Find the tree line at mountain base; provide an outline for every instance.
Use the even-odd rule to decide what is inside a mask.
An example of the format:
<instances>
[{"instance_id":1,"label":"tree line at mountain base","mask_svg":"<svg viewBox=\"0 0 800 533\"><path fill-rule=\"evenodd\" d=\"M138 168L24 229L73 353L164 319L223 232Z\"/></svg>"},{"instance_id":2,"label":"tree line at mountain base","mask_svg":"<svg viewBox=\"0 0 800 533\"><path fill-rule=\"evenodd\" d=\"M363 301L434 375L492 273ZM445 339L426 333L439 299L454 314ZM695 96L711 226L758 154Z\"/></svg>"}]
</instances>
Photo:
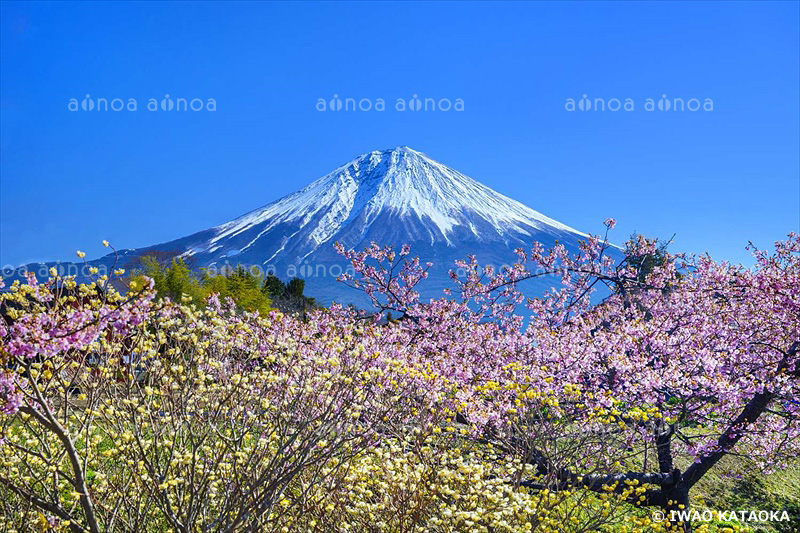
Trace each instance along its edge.
<instances>
[{"instance_id":1,"label":"tree line at mountain base","mask_svg":"<svg viewBox=\"0 0 800 533\"><path fill-rule=\"evenodd\" d=\"M140 264L134 270L134 279L146 277L153 280L157 296L161 298L167 297L175 301L190 301L198 305L205 305L210 295L215 294L222 300L230 298L240 308L246 311L258 311L263 314L275 309L288 313L299 313L303 315L318 306L315 299L304 294L305 282L302 278L292 278L285 283L277 277L271 274L264 276L249 269L243 265L237 265L222 273L212 274L202 269L199 275L195 274L181 257L168 260L160 260L155 256L145 256L140 259Z\"/></svg>"}]
</instances>

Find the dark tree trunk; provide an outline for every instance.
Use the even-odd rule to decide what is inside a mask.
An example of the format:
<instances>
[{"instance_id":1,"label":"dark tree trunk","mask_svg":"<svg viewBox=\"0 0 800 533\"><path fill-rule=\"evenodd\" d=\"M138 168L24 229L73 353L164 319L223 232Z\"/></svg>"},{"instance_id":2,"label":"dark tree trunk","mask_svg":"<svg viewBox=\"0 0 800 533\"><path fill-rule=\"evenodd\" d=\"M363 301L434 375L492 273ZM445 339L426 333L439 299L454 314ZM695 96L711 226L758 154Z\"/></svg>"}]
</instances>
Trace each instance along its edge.
<instances>
[{"instance_id":1,"label":"dark tree trunk","mask_svg":"<svg viewBox=\"0 0 800 533\"><path fill-rule=\"evenodd\" d=\"M688 519L688 514L690 510L689 495L690 486L681 480L674 486L664 491L665 503L662 508L666 518L671 521L672 527L670 530L674 533L691 533L692 529L691 523ZM681 518L687 518L687 521L682 521Z\"/></svg>"}]
</instances>

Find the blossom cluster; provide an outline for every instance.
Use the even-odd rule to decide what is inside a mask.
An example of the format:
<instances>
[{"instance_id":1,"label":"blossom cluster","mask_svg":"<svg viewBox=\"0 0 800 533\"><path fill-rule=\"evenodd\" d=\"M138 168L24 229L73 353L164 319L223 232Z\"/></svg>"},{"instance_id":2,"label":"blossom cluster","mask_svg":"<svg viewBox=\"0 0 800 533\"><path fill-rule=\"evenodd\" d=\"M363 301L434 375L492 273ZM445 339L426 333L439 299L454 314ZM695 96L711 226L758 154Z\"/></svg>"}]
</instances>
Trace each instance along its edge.
<instances>
[{"instance_id":1,"label":"blossom cluster","mask_svg":"<svg viewBox=\"0 0 800 533\"><path fill-rule=\"evenodd\" d=\"M0 516L13 527L79 531L600 531L674 531L676 524L654 522L643 508L685 509L690 488L728 452L741 449L766 468L777 468L800 451L800 237L792 234L771 253L755 250L756 266L748 269L702 257L658 256L656 243L643 239L630 243L628 259L618 264L610 257L608 239L592 236L572 255L562 246L518 251L519 262L504 271L482 268L473 256L458 265L466 270L449 297L422 302L417 289L428 270L409 250L373 245L361 252L338 247L357 273L342 280L372 297L373 313L335 306L299 316L245 311L212 295L205 306L154 298L152 283L136 284L118 292L105 276L85 285L57 274L42 283L32 276L0 295L0 432ZM555 276L562 285L539 298L523 298L520 288L526 280L542 275ZM399 312L400 320L383 321L385 311Z\"/></svg>"}]
</instances>

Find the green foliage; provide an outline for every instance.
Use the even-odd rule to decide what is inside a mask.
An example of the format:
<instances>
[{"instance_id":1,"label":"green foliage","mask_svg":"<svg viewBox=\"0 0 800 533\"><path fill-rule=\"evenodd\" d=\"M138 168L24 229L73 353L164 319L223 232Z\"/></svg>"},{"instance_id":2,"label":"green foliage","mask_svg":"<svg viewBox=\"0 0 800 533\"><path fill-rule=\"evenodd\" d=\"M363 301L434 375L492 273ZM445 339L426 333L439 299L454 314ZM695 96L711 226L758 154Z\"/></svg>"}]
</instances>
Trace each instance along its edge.
<instances>
[{"instance_id":1,"label":"green foliage","mask_svg":"<svg viewBox=\"0 0 800 533\"><path fill-rule=\"evenodd\" d=\"M272 308L269 295L262 291L262 276L249 270L244 265L240 265L227 275L217 275L213 276L205 272L202 280L203 286L207 289L209 294L214 293L218 294L220 298L231 298L241 307L250 311L257 310L262 313L266 313Z\"/></svg>"},{"instance_id":2,"label":"green foliage","mask_svg":"<svg viewBox=\"0 0 800 533\"><path fill-rule=\"evenodd\" d=\"M286 289L285 285L279 278L272 274L269 274L264 281L262 291L266 293L270 298L275 299L281 297Z\"/></svg>"},{"instance_id":3,"label":"green foliage","mask_svg":"<svg viewBox=\"0 0 800 533\"><path fill-rule=\"evenodd\" d=\"M145 257L141 259L142 267L136 274L147 276L153 279L158 297L163 298L167 297L175 301L189 300L198 305L203 305L211 294L218 294L221 300L230 298L241 308L248 311L257 311L265 313L272 309L270 295L262 290L262 277L240 265L226 275L222 274L211 275L207 270L198 278L189 268L183 259L173 259L168 266L153 257Z\"/></svg>"},{"instance_id":4,"label":"green foliage","mask_svg":"<svg viewBox=\"0 0 800 533\"><path fill-rule=\"evenodd\" d=\"M241 308L248 311L258 311L263 314L274 308L290 313L303 313L317 307L315 299L304 295L305 281L300 278L294 278L285 283L271 273L265 278L258 272L254 272L242 265L221 274L213 274L206 270L199 276L195 275L182 258L162 260L155 256L147 256L140 259L141 268L135 269L135 277L147 276L153 278L158 298L169 298L174 301L191 301L198 305L203 305L211 294L217 294L221 300L230 298Z\"/></svg>"},{"instance_id":5,"label":"green foliage","mask_svg":"<svg viewBox=\"0 0 800 533\"><path fill-rule=\"evenodd\" d=\"M180 302L184 297L193 301L203 301L206 295L205 289L186 264L182 258L172 259L171 263L167 266L152 255L141 259L142 268L136 273L152 278L154 282L158 298L168 298Z\"/></svg>"},{"instance_id":6,"label":"green foliage","mask_svg":"<svg viewBox=\"0 0 800 533\"><path fill-rule=\"evenodd\" d=\"M303 296L305 281L299 278L292 278L286 286L286 291L288 295L296 298Z\"/></svg>"},{"instance_id":7,"label":"green foliage","mask_svg":"<svg viewBox=\"0 0 800 533\"><path fill-rule=\"evenodd\" d=\"M282 311L293 313L304 313L318 306L313 298L304 295L305 281L300 278L294 278L290 280L285 284L278 278L273 275L269 275L264 281L261 291L268 295L275 306Z\"/></svg>"},{"instance_id":8,"label":"green foliage","mask_svg":"<svg viewBox=\"0 0 800 533\"><path fill-rule=\"evenodd\" d=\"M647 239L635 233L629 239L625 252L628 264L634 268L637 273L638 281L642 283L655 268L664 264L667 259L667 250L669 243L663 241L659 243L658 239ZM637 248L636 244L642 240L655 244L657 245L653 253L642 254L634 252Z\"/></svg>"}]
</instances>

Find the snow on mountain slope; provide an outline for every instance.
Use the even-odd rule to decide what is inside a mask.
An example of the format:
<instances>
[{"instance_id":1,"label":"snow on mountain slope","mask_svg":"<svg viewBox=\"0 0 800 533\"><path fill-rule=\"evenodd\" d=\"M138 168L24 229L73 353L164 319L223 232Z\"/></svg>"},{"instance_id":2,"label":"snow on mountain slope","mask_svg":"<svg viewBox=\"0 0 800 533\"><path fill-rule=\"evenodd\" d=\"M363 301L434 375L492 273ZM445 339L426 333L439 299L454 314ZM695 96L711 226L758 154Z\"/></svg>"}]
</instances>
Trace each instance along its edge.
<instances>
[{"instance_id":1,"label":"snow on mountain slope","mask_svg":"<svg viewBox=\"0 0 800 533\"><path fill-rule=\"evenodd\" d=\"M429 158L422 153L404 146L392 150L376 151L363 155L317 180L301 190L216 228L217 234L208 242L212 247L256 227L262 230L240 250L244 251L256 244L266 233L281 223L296 223L311 230L306 233L308 253L312 253L350 223L359 218L362 231L366 234L380 214L390 212L401 217L413 217L426 222L433 241L442 240L450 244L454 226L467 227L479 241L489 236L480 234L471 219L477 217L488 223L499 236L514 234L531 235L530 229L565 231L584 236L575 230L494 191L472 179Z\"/></svg>"},{"instance_id":2,"label":"snow on mountain slope","mask_svg":"<svg viewBox=\"0 0 800 533\"><path fill-rule=\"evenodd\" d=\"M183 238L146 248L122 252L123 266L135 266L135 258L152 253L186 258L193 267L219 267L238 264L255 265L284 279L296 276L306 278L307 293L328 304L333 300L362 303L357 294L335 281L336 276L348 266L332 249L337 240L347 247L362 248L374 241L380 244L411 244L412 254L434 263L424 296L441 296L441 290L449 284L448 271L456 260L473 253L485 264L497 266L514 263L516 247L528 248L535 240L549 246L558 241L572 248L586 235L498 193L463 174L437 162L418 151L403 146L391 150L375 151L360 156L296 192L226 223ZM107 256L91 263L105 265L111 260Z\"/></svg>"}]
</instances>

